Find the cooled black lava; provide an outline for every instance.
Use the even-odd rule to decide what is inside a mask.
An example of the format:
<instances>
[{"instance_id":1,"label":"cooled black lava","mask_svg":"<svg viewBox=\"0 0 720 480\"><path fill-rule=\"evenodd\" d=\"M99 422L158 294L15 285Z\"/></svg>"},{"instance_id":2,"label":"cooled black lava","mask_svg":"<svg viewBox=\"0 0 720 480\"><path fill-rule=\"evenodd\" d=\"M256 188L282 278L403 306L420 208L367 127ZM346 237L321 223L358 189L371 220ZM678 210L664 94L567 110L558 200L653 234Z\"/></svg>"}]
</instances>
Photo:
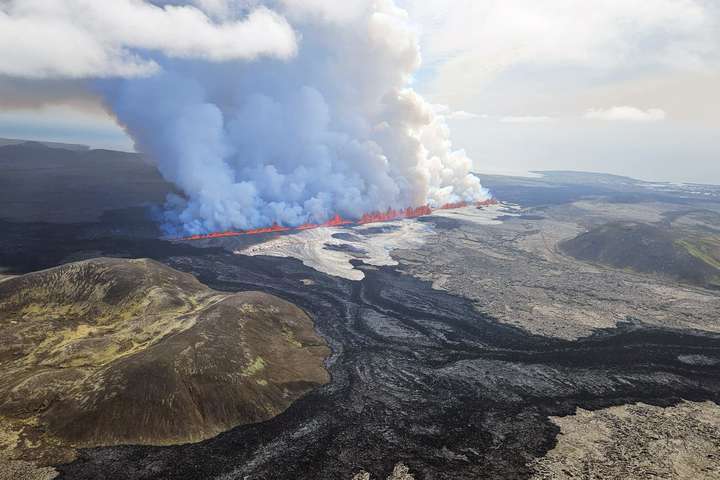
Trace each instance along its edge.
<instances>
[{"instance_id":1,"label":"cooled black lava","mask_svg":"<svg viewBox=\"0 0 720 480\"><path fill-rule=\"evenodd\" d=\"M84 450L76 463L59 467L63 478L82 479L203 479L216 477L246 479L348 479L362 467L381 478L400 460L409 465L419 479L528 479L527 462L553 447L558 430L546 417L572 414L578 406L590 409L638 401L661 405L673 404L682 399L720 401L720 368L688 365L677 360L680 355L699 354L720 358L720 336L642 328L633 323L574 342L529 335L521 330L502 325L479 313L469 301L432 289L430 285L389 268L365 268L366 279L358 283L320 274L295 260L236 256L217 250L200 250L151 241L123 244L123 253L156 258L178 269L192 273L212 288L229 291L261 290L286 298L309 312L335 352L329 364L333 382L294 404L287 412L266 423L240 427L201 444L172 447L121 447Z\"/></svg>"}]
</instances>

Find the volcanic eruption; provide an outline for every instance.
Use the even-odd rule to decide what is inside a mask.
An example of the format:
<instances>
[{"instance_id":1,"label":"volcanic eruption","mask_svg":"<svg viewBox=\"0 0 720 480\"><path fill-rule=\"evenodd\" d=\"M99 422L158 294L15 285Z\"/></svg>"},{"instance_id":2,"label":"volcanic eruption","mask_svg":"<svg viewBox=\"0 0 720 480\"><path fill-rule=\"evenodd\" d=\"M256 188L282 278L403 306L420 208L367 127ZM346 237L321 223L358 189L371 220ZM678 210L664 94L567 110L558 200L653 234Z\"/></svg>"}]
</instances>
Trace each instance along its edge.
<instances>
[{"instance_id":1,"label":"volcanic eruption","mask_svg":"<svg viewBox=\"0 0 720 480\"><path fill-rule=\"evenodd\" d=\"M235 231L214 232L203 234L196 234L181 238L181 240L201 240L273 233L279 233L291 231L301 231L327 227L334 227L352 225L364 225L374 223L388 222L401 219L408 219L431 215L434 210L427 205L415 208L409 207L403 210L397 210L390 208L384 212L376 212L363 214L357 221L346 220L337 214L331 219L320 224L314 223L307 223L294 227L283 227L276 223L269 227ZM441 205L440 210L451 210L469 206L468 202L457 202ZM476 202L477 207L491 206L500 204L496 199L491 198Z\"/></svg>"},{"instance_id":2,"label":"volcanic eruption","mask_svg":"<svg viewBox=\"0 0 720 480\"><path fill-rule=\"evenodd\" d=\"M421 215L427 209L487 199L488 193L470 172L472 163L463 151L452 150L446 123L409 85L420 63L419 45L406 13L391 0L342 2L293 0L229 1L177 5L185 2L153 2L164 9L187 8L203 10L214 25L231 26L259 15L289 25L296 48L265 49L250 59L188 58L163 54L152 56L160 71L147 76L95 80L95 86L115 116L133 138L137 148L155 161L164 177L176 184L183 194L169 197L163 218L167 233L183 236L242 230L280 231L291 227L304 228L341 221L365 222ZM209 8L210 4L222 4L225 8Z\"/></svg>"}]
</instances>

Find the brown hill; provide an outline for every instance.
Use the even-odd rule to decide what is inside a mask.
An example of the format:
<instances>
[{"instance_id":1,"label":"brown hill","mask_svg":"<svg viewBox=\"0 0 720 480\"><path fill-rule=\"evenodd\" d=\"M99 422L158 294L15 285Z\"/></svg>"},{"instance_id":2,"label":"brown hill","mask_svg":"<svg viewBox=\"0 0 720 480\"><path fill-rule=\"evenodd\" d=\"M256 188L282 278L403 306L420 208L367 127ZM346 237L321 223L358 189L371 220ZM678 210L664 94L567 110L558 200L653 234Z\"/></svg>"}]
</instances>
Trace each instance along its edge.
<instances>
[{"instance_id":1,"label":"brown hill","mask_svg":"<svg viewBox=\"0 0 720 480\"><path fill-rule=\"evenodd\" d=\"M323 340L315 333L311 319L297 307L273 296L256 292L229 294L212 291L192 277L150 260L95 259L0 281L0 440L9 456L49 464L72 458L73 448L122 444L173 444L201 441L238 425L264 421L284 411L294 400L330 379L322 363L330 352Z\"/></svg>"}]
</instances>

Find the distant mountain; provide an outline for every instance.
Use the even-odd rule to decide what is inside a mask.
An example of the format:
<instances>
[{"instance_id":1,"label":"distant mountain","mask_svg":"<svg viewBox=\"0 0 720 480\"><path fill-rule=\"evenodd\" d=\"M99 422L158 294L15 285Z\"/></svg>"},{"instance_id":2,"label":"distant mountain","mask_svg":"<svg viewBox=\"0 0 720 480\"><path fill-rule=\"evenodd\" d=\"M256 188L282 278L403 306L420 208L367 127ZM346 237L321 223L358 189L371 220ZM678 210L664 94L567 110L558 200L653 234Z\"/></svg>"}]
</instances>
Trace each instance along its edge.
<instances>
[{"instance_id":1,"label":"distant mountain","mask_svg":"<svg viewBox=\"0 0 720 480\"><path fill-rule=\"evenodd\" d=\"M532 173L541 175L544 180L557 183L572 184L594 184L624 188L631 187L635 187L642 184L649 183L630 177L604 173L579 171L557 170L548 170L546 171L533 171Z\"/></svg>"},{"instance_id":2,"label":"distant mountain","mask_svg":"<svg viewBox=\"0 0 720 480\"><path fill-rule=\"evenodd\" d=\"M0 146L14 145L31 144L39 144L49 148L63 149L67 150L76 151L85 151L90 150L90 147L86 145L54 142L40 141L28 140L14 139L0 138Z\"/></svg>"},{"instance_id":3,"label":"distant mountain","mask_svg":"<svg viewBox=\"0 0 720 480\"><path fill-rule=\"evenodd\" d=\"M100 258L6 279L0 285L0 431L15 431L32 442L19 442L13 455L48 463L57 463L73 458L73 448L123 444L167 445L201 441L239 425L264 421L284 411L294 400L330 380L323 363L330 351L323 340L315 333L311 319L299 308L274 296L258 292L222 293L211 290L192 277L150 260L105 259Z\"/></svg>"},{"instance_id":4,"label":"distant mountain","mask_svg":"<svg viewBox=\"0 0 720 480\"><path fill-rule=\"evenodd\" d=\"M511 176L476 173L485 187L502 200L529 206L557 205L585 199L597 200L602 197L612 202L634 203L639 202L681 202L714 201L720 200L720 186L711 185L679 184L664 182L650 182L623 176L601 173L574 171L535 171L533 176Z\"/></svg>"}]
</instances>

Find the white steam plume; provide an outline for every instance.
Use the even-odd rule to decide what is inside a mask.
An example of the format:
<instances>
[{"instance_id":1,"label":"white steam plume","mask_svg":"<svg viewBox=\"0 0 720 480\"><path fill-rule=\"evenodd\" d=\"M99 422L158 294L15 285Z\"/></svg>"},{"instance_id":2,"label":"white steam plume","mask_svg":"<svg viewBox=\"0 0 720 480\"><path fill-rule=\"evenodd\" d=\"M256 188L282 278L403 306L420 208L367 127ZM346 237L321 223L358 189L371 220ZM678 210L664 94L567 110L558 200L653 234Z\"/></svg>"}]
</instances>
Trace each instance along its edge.
<instances>
[{"instance_id":1,"label":"white steam plume","mask_svg":"<svg viewBox=\"0 0 720 480\"><path fill-rule=\"evenodd\" d=\"M444 119L408 85L420 62L418 44L405 12L389 0L219 0L169 1L109 0L166 20L181 11L200 21L206 34L200 41L199 51L194 50L192 27L180 32L148 30L143 38L151 50L135 50L120 27L113 29L110 44L144 63L157 64L157 72L144 76L122 75L94 82L111 109L136 142L137 148L155 160L164 176L178 186L185 196L169 199L165 221L170 233L195 233L266 226L276 222L286 225L325 221L336 213L351 219L376 210L484 199L488 194L470 172L471 162L463 151L453 151ZM249 46L243 55L233 55L232 27L247 32L266 21L267 32L252 31L257 47ZM276 37L286 23L290 31L280 42L263 43L263 34ZM78 5L88 0L64 0Z\"/></svg>"}]
</instances>

